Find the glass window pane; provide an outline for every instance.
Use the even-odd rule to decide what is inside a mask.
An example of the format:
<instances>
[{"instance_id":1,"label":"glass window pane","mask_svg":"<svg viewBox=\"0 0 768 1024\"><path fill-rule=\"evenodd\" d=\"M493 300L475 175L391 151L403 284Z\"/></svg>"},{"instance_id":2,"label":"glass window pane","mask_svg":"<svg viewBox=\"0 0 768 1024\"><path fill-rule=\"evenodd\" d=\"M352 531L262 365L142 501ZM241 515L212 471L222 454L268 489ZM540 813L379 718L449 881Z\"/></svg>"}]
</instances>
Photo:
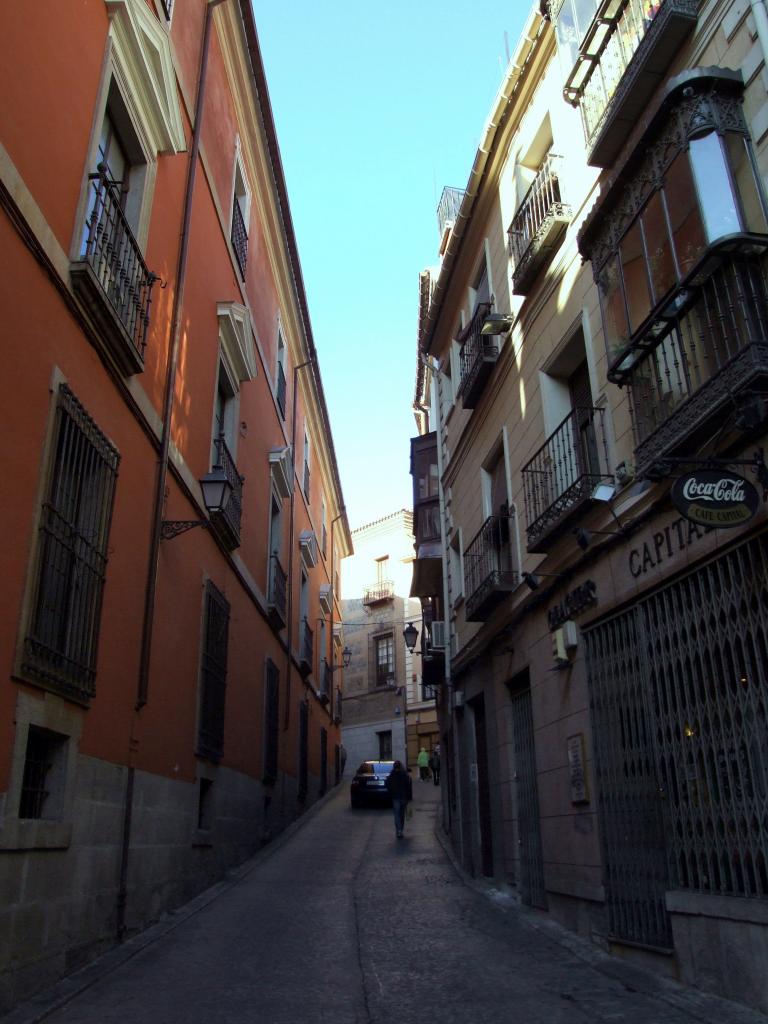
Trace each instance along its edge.
<instances>
[{"instance_id":1,"label":"glass window pane","mask_svg":"<svg viewBox=\"0 0 768 1024\"><path fill-rule=\"evenodd\" d=\"M646 206L642 216L646 245L649 271L653 292L653 303L658 303L676 283L677 279L671 244L660 192L655 192Z\"/></svg>"},{"instance_id":2,"label":"glass window pane","mask_svg":"<svg viewBox=\"0 0 768 1024\"><path fill-rule=\"evenodd\" d=\"M722 148L719 137L714 133L690 141L690 157L697 189L703 212L707 238L710 243L724 236L741 231L741 227Z\"/></svg>"},{"instance_id":3,"label":"glass window pane","mask_svg":"<svg viewBox=\"0 0 768 1024\"><path fill-rule=\"evenodd\" d=\"M740 198L745 230L757 233L766 233L768 227L758 184L756 180L750 153L749 141L743 136L729 132L725 137L726 146L730 165Z\"/></svg>"},{"instance_id":4,"label":"glass window pane","mask_svg":"<svg viewBox=\"0 0 768 1024\"><path fill-rule=\"evenodd\" d=\"M610 360L617 355L619 351L625 347L629 340L629 333L626 316L618 262L617 257L613 257L607 262L600 275L598 282L606 343L606 350Z\"/></svg>"},{"instance_id":5,"label":"glass window pane","mask_svg":"<svg viewBox=\"0 0 768 1024\"><path fill-rule=\"evenodd\" d=\"M572 0L565 0L557 19L556 31L558 52L563 72L567 77L575 63L578 52L578 35L575 20Z\"/></svg>"},{"instance_id":6,"label":"glass window pane","mask_svg":"<svg viewBox=\"0 0 768 1024\"><path fill-rule=\"evenodd\" d=\"M686 276L706 250L706 241L687 153L683 152L676 157L665 175L664 193L669 220L681 275Z\"/></svg>"},{"instance_id":7,"label":"glass window pane","mask_svg":"<svg viewBox=\"0 0 768 1024\"><path fill-rule=\"evenodd\" d=\"M582 40L593 19L597 9L597 4L596 0L573 0L575 20L578 34L579 44Z\"/></svg>"},{"instance_id":8,"label":"glass window pane","mask_svg":"<svg viewBox=\"0 0 768 1024\"><path fill-rule=\"evenodd\" d=\"M647 275L645 256L643 249L639 220L627 232L620 246L620 256L625 288L630 330L633 334L650 312L651 306Z\"/></svg>"}]
</instances>

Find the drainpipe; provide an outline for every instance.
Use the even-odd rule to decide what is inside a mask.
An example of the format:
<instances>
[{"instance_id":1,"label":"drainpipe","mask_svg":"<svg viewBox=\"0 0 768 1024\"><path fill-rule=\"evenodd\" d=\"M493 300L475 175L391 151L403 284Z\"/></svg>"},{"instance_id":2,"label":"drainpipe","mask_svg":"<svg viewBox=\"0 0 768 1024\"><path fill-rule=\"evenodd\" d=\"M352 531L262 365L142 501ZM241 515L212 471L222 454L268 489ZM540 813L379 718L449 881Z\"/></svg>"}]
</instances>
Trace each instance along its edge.
<instances>
[{"instance_id":1,"label":"drainpipe","mask_svg":"<svg viewBox=\"0 0 768 1024\"><path fill-rule=\"evenodd\" d=\"M146 587L138 683L135 710L137 714L147 703L155 601L159 562L159 552L170 445L172 413L179 354L181 315L188 259L191 216L198 158L213 10L224 0L208 0L205 13L192 141L189 156L185 197L170 334L170 349L165 385L161 440L157 469L149 550L148 578ZM133 758L137 743L133 730L136 723L134 715L129 751L129 758L123 814L123 824L116 920L118 942L123 940L126 929L127 880L131 835L135 769Z\"/></svg>"},{"instance_id":2,"label":"drainpipe","mask_svg":"<svg viewBox=\"0 0 768 1024\"><path fill-rule=\"evenodd\" d=\"M298 372L308 366L312 365L312 360L307 360L293 368L293 399L291 441L291 458L292 462L291 471L293 477L290 500L289 527L288 577L286 650L287 654L286 683L286 700L283 727L285 732L290 726L290 711L292 660L292 626L294 581L293 580L294 540L295 516L296 468L295 460L296 444L297 414L298 403L297 398Z\"/></svg>"}]
</instances>

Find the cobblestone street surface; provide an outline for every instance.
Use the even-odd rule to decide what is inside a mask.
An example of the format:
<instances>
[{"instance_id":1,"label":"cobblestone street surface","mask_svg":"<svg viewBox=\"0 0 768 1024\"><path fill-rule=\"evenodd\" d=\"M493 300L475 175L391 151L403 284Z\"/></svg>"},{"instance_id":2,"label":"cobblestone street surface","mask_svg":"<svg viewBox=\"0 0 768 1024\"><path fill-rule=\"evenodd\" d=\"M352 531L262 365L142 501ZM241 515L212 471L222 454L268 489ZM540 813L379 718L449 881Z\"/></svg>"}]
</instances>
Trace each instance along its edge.
<instances>
[{"instance_id":1,"label":"cobblestone street surface","mask_svg":"<svg viewBox=\"0 0 768 1024\"><path fill-rule=\"evenodd\" d=\"M415 813L403 840L396 840L390 811L350 809L346 783L296 827L228 879L156 926L48 993L3 1018L5 1024L27 1024L43 1020L56 1024L241 1024L559 1024L607 1022L633 1024L767 1024L767 1017L684 987L609 957L537 914L462 881L435 835L439 789L414 781Z\"/></svg>"}]
</instances>

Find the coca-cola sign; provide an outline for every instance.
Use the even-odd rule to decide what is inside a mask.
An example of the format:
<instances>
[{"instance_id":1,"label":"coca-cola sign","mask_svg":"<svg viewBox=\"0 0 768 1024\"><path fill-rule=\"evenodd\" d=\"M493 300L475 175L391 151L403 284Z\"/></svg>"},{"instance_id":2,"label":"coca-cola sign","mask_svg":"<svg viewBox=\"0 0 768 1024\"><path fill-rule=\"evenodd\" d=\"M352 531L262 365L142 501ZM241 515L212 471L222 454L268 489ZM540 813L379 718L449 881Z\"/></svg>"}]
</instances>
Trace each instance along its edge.
<instances>
[{"instance_id":1,"label":"coca-cola sign","mask_svg":"<svg viewBox=\"0 0 768 1024\"><path fill-rule=\"evenodd\" d=\"M759 497L756 488L746 479L725 469L701 469L681 476L675 482L671 491L672 502L685 518L700 525L718 528L729 528L738 526L748 521L756 513L759 503Z\"/></svg>"}]
</instances>

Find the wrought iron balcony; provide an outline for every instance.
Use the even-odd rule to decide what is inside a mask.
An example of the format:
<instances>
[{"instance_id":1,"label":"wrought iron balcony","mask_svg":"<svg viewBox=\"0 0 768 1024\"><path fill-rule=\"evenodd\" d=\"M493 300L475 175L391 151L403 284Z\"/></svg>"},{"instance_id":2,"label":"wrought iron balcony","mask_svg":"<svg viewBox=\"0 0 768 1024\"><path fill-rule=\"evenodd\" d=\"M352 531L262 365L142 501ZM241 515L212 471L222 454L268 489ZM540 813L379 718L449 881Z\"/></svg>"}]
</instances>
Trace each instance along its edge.
<instances>
[{"instance_id":1,"label":"wrought iron balcony","mask_svg":"<svg viewBox=\"0 0 768 1024\"><path fill-rule=\"evenodd\" d=\"M482 325L491 308L489 303L479 303L469 323L458 336L457 341L461 344L460 359L460 379L457 395L462 401L464 408L475 408L486 382L498 360L499 352L498 340L496 336L481 334Z\"/></svg>"},{"instance_id":2,"label":"wrought iron balcony","mask_svg":"<svg viewBox=\"0 0 768 1024\"><path fill-rule=\"evenodd\" d=\"M386 601L392 600L395 595L394 581L390 580L382 580L370 586L365 587L363 592L362 601L363 605L371 605Z\"/></svg>"},{"instance_id":3,"label":"wrought iron balcony","mask_svg":"<svg viewBox=\"0 0 768 1024\"><path fill-rule=\"evenodd\" d=\"M604 409L592 407L576 407L565 418L522 470L527 520L527 545L530 552L545 552L573 518L591 504L591 496L596 485L604 479L614 479L609 470L604 424Z\"/></svg>"},{"instance_id":4,"label":"wrought iron balcony","mask_svg":"<svg viewBox=\"0 0 768 1024\"><path fill-rule=\"evenodd\" d=\"M241 276L245 281L245 271L247 260L248 238L247 230L238 197L235 196L233 207L231 235L231 239Z\"/></svg>"},{"instance_id":5,"label":"wrought iron balcony","mask_svg":"<svg viewBox=\"0 0 768 1024\"><path fill-rule=\"evenodd\" d=\"M72 263L70 269L73 287L96 321L99 339L122 373L133 374L143 370L147 331L150 319L151 290L158 277L148 270L122 207L120 185L108 178L105 165L100 165L97 173L89 175L88 213L86 219L81 257Z\"/></svg>"},{"instance_id":6,"label":"wrought iron balcony","mask_svg":"<svg viewBox=\"0 0 768 1024\"><path fill-rule=\"evenodd\" d=\"M393 687L395 684L395 673L393 668L386 664L376 665L375 680L377 687Z\"/></svg>"},{"instance_id":7,"label":"wrought iron balcony","mask_svg":"<svg viewBox=\"0 0 768 1024\"><path fill-rule=\"evenodd\" d=\"M487 519L464 553L464 568L466 591L466 617L468 621L485 621L493 611L519 583L519 575L514 566L514 518L509 515L493 515Z\"/></svg>"},{"instance_id":8,"label":"wrought iron balcony","mask_svg":"<svg viewBox=\"0 0 768 1024\"><path fill-rule=\"evenodd\" d=\"M303 472L303 489L305 497L309 500L310 494L311 471L308 463L305 462Z\"/></svg>"},{"instance_id":9,"label":"wrought iron balcony","mask_svg":"<svg viewBox=\"0 0 768 1024\"><path fill-rule=\"evenodd\" d=\"M637 447L635 451L637 473L641 473L668 455L694 453L738 405L746 406L752 391L764 391L768 383L768 290L763 263L758 257L733 254L722 256L710 276L681 290L688 302L681 305L681 312L668 326L669 333L650 351L635 351L634 365L623 373L622 380L629 383Z\"/></svg>"},{"instance_id":10,"label":"wrought iron balcony","mask_svg":"<svg viewBox=\"0 0 768 1024\"><path fill-rule=\"evenodd\" d=\"M700 0L602 0L590 28L581 44L577 61L564 90L565 98L580 107L589 154L588 163L593 166L606 167L611 165L628 135L644 114L650 99L685 39L695 28Z\"/></svg>"},{"instance_id":11,"label":"wrought iron balcony","mask_svg":"<svg viewBox=\"0 0 768 1024\"><path fill-rule=\"evenodd\" d=\"M567 225L571 219L571 207L561 201L560 176L562 157L550 153L546 157L529 188L508 231L510 257L514 260L513 283L513 292L524 296L528 292L540 270L553 254Z\"/></svg>"},{"instance_id":12,"label":"wrought iron balcony","mask_svg":"<svg viewBox=\"0 0 768 1024\"><path fill-rule=\"evenodd\" d=\"M286 612L287 606L287 574L283 568L276 554L271 554L270 559L270 566L269 589L267 607L269 619L274 627L283 628L287 622Z\"/></svg>"},{"instance_id":13,"label":"wrought iron balcony","mask_svg":"<svg viewBox=\"0 0 768 1024\"><path fill-rule=\"evenodd\" d=\"M242 493L244 478L240 476L233 458L227 446L225 438L223 434L214 441L216 452L216 462L212 469L223 469L232 488L232 493L223 511L213 514L211 520L213 527L230 550L240 546L240 531L242 508Z\"/></svg>"},{"instance_id":14,"label":"wrought iron balcony","mask_svg":"<svg viewBox=\"0 0 768 1024\"><path fill-rule=\"evenodd\" d=\"M437 209L437 216L441 238L442 238L447 226L455 222L465 195L465 190L451 187L444 187Z\"/></svg>"},{"instance_id":15,"label":"wrought iron balcony","mask_svg":"<svg viewBox=\"0 0 768 1024\"><path fill-rule=\"evenodd\" d=\"M310 675L313 669L314 651L314 647L313 632L307 620L303 619L301 626L300 648L299 665L299 669L303 677Z\"/></svg>"},{"instance_id":16,"label":"wrought iron balcony","mask_svg":"<svg viewBox=\"0 0 768 1024\"><path fill-rule=\"evenodd\" d=\"M278 363L277 372L277 401L281 416L284 420L286 413L286 395L287 391L286 378L282 364Z\"/></svg>"}]
</instances>

